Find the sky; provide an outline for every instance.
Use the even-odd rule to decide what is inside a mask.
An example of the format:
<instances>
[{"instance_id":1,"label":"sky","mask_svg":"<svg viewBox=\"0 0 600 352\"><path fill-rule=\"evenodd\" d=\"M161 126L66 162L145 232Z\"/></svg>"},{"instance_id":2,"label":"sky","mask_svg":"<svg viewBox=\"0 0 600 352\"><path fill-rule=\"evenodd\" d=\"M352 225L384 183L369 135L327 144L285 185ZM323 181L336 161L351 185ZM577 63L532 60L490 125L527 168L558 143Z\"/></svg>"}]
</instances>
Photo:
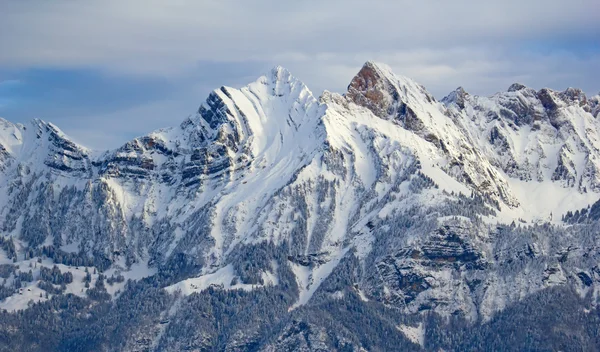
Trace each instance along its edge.
<instances>
[{"instance_id":1,"label":"sky","mask_svg":"<svg viewBox=\"0 0 600 352\"><path fill-rule=\"evenodd\" d=\"M52 122L77 142L95 149L115 148L132 138L162 127L175 126L197 110L210 91L224 85L238 87L248 84L278 65L287 68L318 96L324 90L343 93L352 78L367 60L386 63L398 74L414 78L439 99L461 85L471 94L488 95L505 90L515 81L537 89L547 87L559 90L577 86L590 95L600 92L600 0L511 0L497 1L463 0L386 1L378 0L305 0L301 1L241 0L101 0L0 0L0 116L13 122L25 122L37 117Z\"/></svg>"}]
</instances>

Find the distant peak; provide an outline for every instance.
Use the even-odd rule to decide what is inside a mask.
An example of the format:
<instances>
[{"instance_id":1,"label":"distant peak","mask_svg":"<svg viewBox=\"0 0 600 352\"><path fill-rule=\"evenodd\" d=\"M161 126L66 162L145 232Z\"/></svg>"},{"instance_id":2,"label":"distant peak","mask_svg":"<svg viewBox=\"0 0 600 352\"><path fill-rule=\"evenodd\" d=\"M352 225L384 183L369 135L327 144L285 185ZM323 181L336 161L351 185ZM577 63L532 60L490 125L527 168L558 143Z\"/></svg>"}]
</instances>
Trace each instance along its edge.
<instances>
[{"instance_id":1,"label":"distant peak","mask_svg":"<svg viewBox=\"0 0 600 352\"><path fill-rule=\"evenodd\" d=\"M12 123L12 122L1 117L0 118L0 128L5 127L3 128L13 127L21 124Z\"/></svg>"},{"instance_id":2,"label":"distant peak","mask_svg":"<svg viewBox=\"0 0 600 352\"><path fill-rule=\"evenodd\" d=\"M282 96L290 94L295 91L298 92L304 90L309 91L305 83L296 77L287 69L278 65L271 69L268 74L260 78L258 82L262 81L265 84L271 86L271 95ZM252 86L253 84L248 85Z\"/></svg>"},{"instance_id":3,"label":"distant peak","mask_svg":"<svg viewBox=\"0 0 600 352\"><path fill-rule=\"evenodd\" d=\"M38 127L38 128L58 135L64 138L68 138L66 136L59 127L50 122L48 122L38 118L35 118L30 121L31 125Z\"/></svg>"},{"instance_id":4,"label":"distant peak","mask_svg":"<svg viewBox=\"0 0 600 352\"><path fill-rule=\"evenodd\" d=\"M54 130L57 130L58 128L50 123L43 120L39 118L33 118L30 122L30 124L39 128Z\"/></svg>"},{"instance_id":5,"label":"distant peak","mask_svg":"<svg viewBox=\"0 0 600 352\"><path fill-rule=\"evenodd\" d=\"M38 118L35 118L30 121L30 124L36 127L41 131L43 131L47 132L64 139L69 141L69 137L57 126L50 122L48 122Z\"/></svg>"},{"instance_id":6,"label":"distant peak","mask_svg":"<svg viewBox=\"0 0 600 352\"><path fill-rule=\"evenodd\" d=\"M586 94L581 89L577 88L570 87L560 94L563 99L566 100L574 102L586 102L587 100Z\"/></svg>"},{"instance_id":7,"label":"distant peak","mask_svg":"<svg viewBox=\"0 0 600 352\"><path fill-rule=\"evenodd\" d=\"M589 113L591 110L590 104L586 95L581 89L570 87L561 92L547 88L543 88L538 92L536 94L546 109L553 110L564 104L569 105L574 105L586 108Z\"/></svg>"},{"instance_id":8,"label":"distant peak","mask_svg":"<svg viewBox=\"0 0 600 352\"><path fill-rule=\"evenodd\" d=\"M520 83L514 83L508 88L508 92L514 92L522 90L527 88L526 86Z\"/></svg>"},{"instance_id":9,"label":"distant peak","mask_svg":"<svg viewBox=\"0 0 600 352\"><path fill-rule=\"evenodd\" d=\"M282 77L286 77L291 76L291 72L282 66L278 65L271 69L271 73L273 77L278 77L276 78Z\"/></svg>"},{"instance_id":10,"label":"distant peak","mask_svg":"<svg viewBox=\"0 0 600 352\"><path fill-rule=\"evenodd\" d=\"M465 107L465 100L469 95L462 86L460 86L443 98L442 101L445 105L455 104L462 109L466 108Z\"/></svg>"},{"instance_id":11,"label":"distant peak","mask_svg":"<svg viewBox=\"0 0 600 352\"><path fill-rule=\"evenodd\" d=\"M454 92L456 92L458 94L463 96L468 95L468 94L465 89L461 86L457 87L459 88L456 88Z\"/></svg>"},{"instance_id":12,"label":"distant peak","mask_svg":"<svg viewBox=\"0 0 600 352\"><path fill-rule=\"evenodd\" d=\"M278 66L273 67L268 75L267 75L270 79L270 81L274 83L279 82L283 82L287 83L294 82L299 82L301 81L294 76L293 76L289 70L281 66L277 65Z\"/></svg>"}]
</instances>

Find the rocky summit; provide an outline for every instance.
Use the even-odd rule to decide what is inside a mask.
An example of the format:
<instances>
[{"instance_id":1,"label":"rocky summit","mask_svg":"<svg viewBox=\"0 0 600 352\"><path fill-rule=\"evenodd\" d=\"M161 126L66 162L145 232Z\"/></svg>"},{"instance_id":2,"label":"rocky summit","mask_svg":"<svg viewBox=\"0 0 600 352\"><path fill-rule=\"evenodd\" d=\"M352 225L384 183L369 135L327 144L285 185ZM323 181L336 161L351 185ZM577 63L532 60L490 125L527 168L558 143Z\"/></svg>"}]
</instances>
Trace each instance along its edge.
<instances>
[{"instance_id":1,"label":"rocky summit","mask_svg":"<svg viewBox=\"0 0 600 352\"><path fill-rule=\"evenodd\" d=\"M222 87L212 92L201 106L178 126L155 131L109 151L94 151L72 141L57 126L39 119L21 125L0 120L0 350L55 351L202 351L577 350L599 350L600 248L600 95L588 97L579 89L537 91L518 83L490 97L475 96L459 88L439 101L412 79L396 75L385 65L368 61L351 81L345 94L326 92L317 97L286 69L278 67L241 89Z\"/></svg>"}]
</instances>

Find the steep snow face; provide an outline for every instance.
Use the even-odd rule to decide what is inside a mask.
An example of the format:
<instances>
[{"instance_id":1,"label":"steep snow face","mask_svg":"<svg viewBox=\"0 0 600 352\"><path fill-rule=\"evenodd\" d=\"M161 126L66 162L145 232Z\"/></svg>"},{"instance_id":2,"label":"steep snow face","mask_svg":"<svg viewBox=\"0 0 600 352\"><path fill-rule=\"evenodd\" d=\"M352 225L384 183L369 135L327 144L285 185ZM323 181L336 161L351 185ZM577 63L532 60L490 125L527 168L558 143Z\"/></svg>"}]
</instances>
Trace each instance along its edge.
<instances>
[{"instance_id":1,"label":"steep snow face","mask_svg":"<svg viewBox=\"0 0 600 352\"><path fill-rule=\"evenodd\" d=\"M254 232L259 224L256 217L256 211L265 207L273 194L289 183L296 173L310 163L322 144L324 135L320 119L323 110L306 86L293 77L284 69L277 67L268 75L240 90L224 89L216 93L219 101L223 104L218 111L226 111L225 116L204 107L199 110L199 121L203 124L207 123L212 130L208 134L226 149L229 157L234 168L240 170L223 187L222 191L210 201L215 202L214 213L214 225L210 234L215 241L214 254L218 256L226 252L228 248Z\"/></svg>"},{"instance_id":2,"label":"steep snow face","mask_svg":"<svg viewBox=\"0 0 600 352\"><path fill-rule=\"evenodd\" d=\"M261 209L265 208L274 195L290 182L297 172L310 163L324 142L324 133L320 120L323 109L304 84L299 81L283 68L277 67L268 75L241 89L223 88L211 94L196 116L187 120L181 127L182 131L179 150L184 154L181 184L194 193L195 203L191 207L185 206L183 216L188 215L197 208L209 203L212 225L209 236L214 244L208 256L218 262L234 245L251 237L262 224L258 221Z\"/></svg>"}]
</instances>

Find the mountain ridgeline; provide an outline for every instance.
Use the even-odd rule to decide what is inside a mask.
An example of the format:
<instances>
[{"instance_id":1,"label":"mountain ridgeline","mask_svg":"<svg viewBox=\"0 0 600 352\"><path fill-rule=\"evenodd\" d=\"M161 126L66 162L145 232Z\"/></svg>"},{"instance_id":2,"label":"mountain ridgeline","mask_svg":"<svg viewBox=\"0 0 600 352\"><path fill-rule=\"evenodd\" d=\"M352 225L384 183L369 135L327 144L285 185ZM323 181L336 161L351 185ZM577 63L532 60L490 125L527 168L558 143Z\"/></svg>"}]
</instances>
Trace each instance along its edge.
<instances>
[{"instance_id":1,"label":"mountain ridgeline","mask_svg":"<svg viewBox=\"0 0 600 352\"><path fill-rule=\"evenodd\" d=\"M114 150L95 152L70 140L57 126L39 119L22 125L0 120L0 350L49 351L219 351L556 350L599 350L600 231L600 96L588 97L579 89L537 91L517 83L490 97L473 96L460 87L439 101L412 79L396 75L386 66L368 61L351 81L345 94L325 92L318 98L300 81L280 66L242 89L223 87L212 92L198 110L176 127L159 130L135 139Z\"/></svg>"}]
</instances>

